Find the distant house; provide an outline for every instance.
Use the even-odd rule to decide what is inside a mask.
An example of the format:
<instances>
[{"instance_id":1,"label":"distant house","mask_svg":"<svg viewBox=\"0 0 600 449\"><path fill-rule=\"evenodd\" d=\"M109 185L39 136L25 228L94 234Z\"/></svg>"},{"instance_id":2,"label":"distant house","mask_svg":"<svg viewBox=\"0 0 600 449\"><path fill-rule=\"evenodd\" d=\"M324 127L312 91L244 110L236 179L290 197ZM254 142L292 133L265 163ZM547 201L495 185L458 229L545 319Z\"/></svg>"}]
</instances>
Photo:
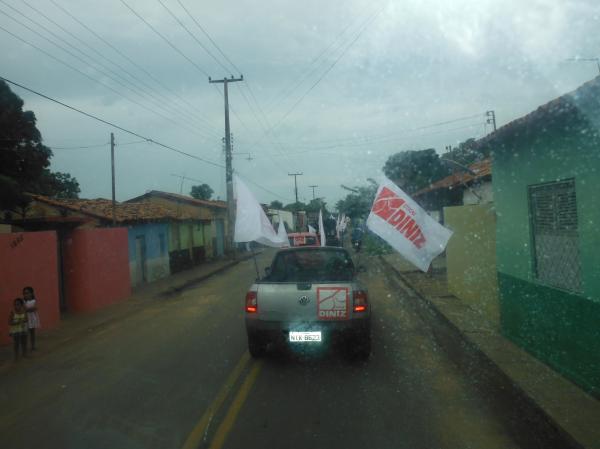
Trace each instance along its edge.
<instances>
[{"instance_id":1,"label":"distant house","mask_svg":"<svg viewBox=\"0 0 600 449\"><path fill-rule=\"evenodd\" d=\"M465 169L457 168L455 173L435 182L429 186L414 193L413 198L434 218L440 222L444 222L443 213L443 207L476 204L487 204L493 202L492 179L492 160L488 158L470 165Z\"/></svg>"},{"instance_id":2,"label":"distant house","mask_svg":"<svg viewBox=\"0 0 600 449\"><path fill-rule=\"evenodd\" d=\"M572 380L598 396L600 392L600 199L599 193L600 155L600 76L573 91L549 102L527 115L507 124L477 143L493 153L493 191L497 218L496 253L500 297L501 329L506 336Z\"/></svg>"},{"instance_id":3,"label":"distant house","mask_svg":"<svg viewBox=\"0 0 600 449\"><path fill-rule=\"evenodd\" d=\"M272 208L268 208L266 213L269 218L274 226L276 231L277 230L279 222L283 221L286 227L286 230L290 231L294 230L294 217L293 212L285 210L274 209Z\"/></svg>"},{"instance_id":4,"label":"distant house","mask_svg":"<svg viewBox=\"0 0 600 449\"><path fill-rule=\"evenodd\" d=\"M226 236L228 227L227 218L227 203L222 201L212 201L196 199L189 196L154 190L129 200L123 204L134 203L154 204L166 209L176 217L185 216L186 220L171 224L169 239L171 273L202 263L206 260L223 256L227 248Z\"/></svg>"},{"instance_id":5,"label":"distant house","mask_svg":"<svg viewBox=\"0 0 600 449\"><path fill-rule=\"evenodd\" d=\"M180 222L188 222L193 218L185 212L175 214L169 209L157 204L137 203L117 203L115 209L115 226L127 227L130 280L134 287L146 282L150 282L167 276L171 273L169 259L169 233L171 224L179 225ZM45 230L52 229L58 231L59 241L64 243L68 237L68 230L104 227L113 226L112 201L104 199L53 199L39 195L31 195L32 201L23 217L15 217L12 223L25 230Z\"/></svg>"}]
</instances>

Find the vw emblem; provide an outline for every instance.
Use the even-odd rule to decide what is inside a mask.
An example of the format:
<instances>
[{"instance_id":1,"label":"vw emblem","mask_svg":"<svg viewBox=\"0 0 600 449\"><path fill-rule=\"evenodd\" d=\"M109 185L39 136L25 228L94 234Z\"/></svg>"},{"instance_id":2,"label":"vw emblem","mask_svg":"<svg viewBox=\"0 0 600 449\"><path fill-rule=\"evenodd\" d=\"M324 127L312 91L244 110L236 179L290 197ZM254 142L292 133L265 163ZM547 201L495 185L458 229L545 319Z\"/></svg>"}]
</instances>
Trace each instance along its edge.
<instances>
[{"instance_id":1,"label":"vw emblem","mask_svg":"<svg viewBox=\"0 0 600 449\"><path fill-rule=\"evenodd\" d=\"M300 304L301 305L307 305L309 303L310 299L306 296L301 296L298 301Z\"/></svg>"}]
</instances>

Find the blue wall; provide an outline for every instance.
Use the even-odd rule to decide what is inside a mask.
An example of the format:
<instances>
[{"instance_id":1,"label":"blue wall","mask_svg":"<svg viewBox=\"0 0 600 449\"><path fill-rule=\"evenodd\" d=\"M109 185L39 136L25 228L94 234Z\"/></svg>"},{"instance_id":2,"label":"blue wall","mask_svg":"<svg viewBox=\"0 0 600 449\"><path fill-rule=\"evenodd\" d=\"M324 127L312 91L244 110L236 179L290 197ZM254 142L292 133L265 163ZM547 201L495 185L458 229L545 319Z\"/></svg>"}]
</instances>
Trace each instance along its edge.
<instances>
[{"instance_id":1,"label":"blue wall","mask_svg":"<svg viewBox=\"0 0 600 449\"><path fill-rule=\"evenodd\" d=\"M139 224L128 227L128 242L129 258L130 262L136 260L136 237L141 236L145 236L146 252L146 256L147 260L164 257L168 257L169 247L169 233L168 231L169 225L165 223L151 223L147 224ZM164 234L164 254L161 254L160 249L160 234Z\"/></svg>"}]
</instances>

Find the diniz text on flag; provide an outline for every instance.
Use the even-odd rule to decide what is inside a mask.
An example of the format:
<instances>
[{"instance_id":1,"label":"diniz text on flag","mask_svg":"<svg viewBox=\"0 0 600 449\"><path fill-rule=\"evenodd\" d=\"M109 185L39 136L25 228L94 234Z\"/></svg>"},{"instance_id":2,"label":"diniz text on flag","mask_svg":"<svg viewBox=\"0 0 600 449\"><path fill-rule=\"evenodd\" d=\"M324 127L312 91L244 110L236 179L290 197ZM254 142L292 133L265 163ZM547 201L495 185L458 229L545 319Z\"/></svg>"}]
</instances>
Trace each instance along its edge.
<instances>
[{"instance_id":1,"label":"diniz text on flag","mask_svg":"<svg viewBox=\"0 0 600 449\"><path fill-rule=\"evenodd\" d=\"M376 198L372 207L372 212L380 217L396 229L408 239L418 249L422 248L426 242L426 238L418 224L415 220L416 211L406 204L406 201L391 190L386 187L384 187Z\"/></svg>"},{"instance_id":2,"label":"diniz text on flag","mask_svg":"<svg viewBox=\"0 0 600 449\"><path fill-rule=\"evenodd\" d=\"M383 239L406 259L423 271L427 271L433 259L444 251L452 232L432 218L413 200L403 191L386 177L379 187L367 221L367 227L373 232Z\"/></svg>"}]
</instances>

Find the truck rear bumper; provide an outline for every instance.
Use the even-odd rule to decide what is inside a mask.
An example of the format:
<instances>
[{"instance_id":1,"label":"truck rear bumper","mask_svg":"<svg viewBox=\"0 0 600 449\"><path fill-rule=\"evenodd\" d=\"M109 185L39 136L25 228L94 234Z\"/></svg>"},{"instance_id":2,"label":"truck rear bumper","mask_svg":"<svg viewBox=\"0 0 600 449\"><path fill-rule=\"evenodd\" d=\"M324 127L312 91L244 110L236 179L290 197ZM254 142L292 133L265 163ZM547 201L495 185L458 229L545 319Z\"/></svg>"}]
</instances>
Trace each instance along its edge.
<instances>
[{"instance_id":1,"label":"truck rear bumper","mask_svg":"<svg viewBox=\"0 0 600 449\"><path fill-rule=\"evenodd\" d=\"M370 319L368 316L364 318L341 321L327 321L293 322L267 321L252 319L246 319L246 327L248 335L259 336L266 340L273 342L289 342L289 331L321 331L324 342L358 336L367 335L370 331Z\"/></svg>"}]
</instances>

